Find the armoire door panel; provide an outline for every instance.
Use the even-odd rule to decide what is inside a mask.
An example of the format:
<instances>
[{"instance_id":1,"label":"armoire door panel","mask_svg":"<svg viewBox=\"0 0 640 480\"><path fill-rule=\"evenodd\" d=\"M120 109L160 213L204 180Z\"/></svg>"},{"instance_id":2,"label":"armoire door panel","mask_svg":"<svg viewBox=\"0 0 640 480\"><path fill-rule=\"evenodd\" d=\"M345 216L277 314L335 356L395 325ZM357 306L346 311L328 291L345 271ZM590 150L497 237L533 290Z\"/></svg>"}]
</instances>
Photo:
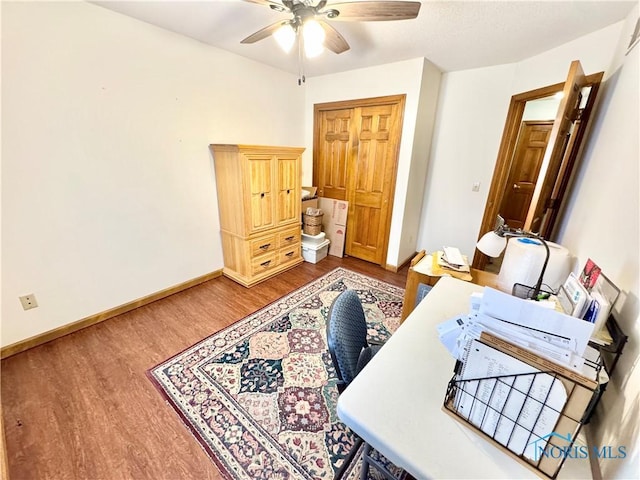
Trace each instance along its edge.
<instances>
[{"instance_id":1,"label":"armoire door panel","mask_svg":"<svg viewBox=\"0 0 640 480\"><path fill-rule=\"evenodd\" d=\"M290 221L294 221L300 218L300 199L297 193L300 175L298 157L293 156L289 157L279 156L276 161L276 166L278 178L277 222L279 225Z\"/></svg>"},{"instance_id":2,"label":"armoire door panel","mask_svg":"<svg viewBox=\"0 0 640 480\"><path fill-rule=\"evenodd\" d=\"M251 231L272 227L274 225L273 210L274 195L272 177L272 160L271 156L257 156L248 156L248 164L250 184L249 192L250 196L251 213L249 217Z\"/></svg>"}]
</instances>

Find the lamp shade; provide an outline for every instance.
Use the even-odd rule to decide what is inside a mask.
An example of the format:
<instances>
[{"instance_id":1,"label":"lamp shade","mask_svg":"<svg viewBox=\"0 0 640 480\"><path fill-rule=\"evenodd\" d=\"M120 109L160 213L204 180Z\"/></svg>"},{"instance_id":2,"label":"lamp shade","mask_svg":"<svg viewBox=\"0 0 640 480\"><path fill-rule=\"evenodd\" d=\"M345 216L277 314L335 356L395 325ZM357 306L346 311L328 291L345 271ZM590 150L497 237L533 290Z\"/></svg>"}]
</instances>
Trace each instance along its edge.
<instances>
[{"instance_id":1,"label":"lamp shade","mask_svg":"<svg viewBox=\"0 0 640 480\"><path fill-rule=\"evenodd\" d=\"M475 247L484 254L490 257L498 257L506 247L507 241L505 237L501 237L493 231L491 231L482 236Z\"/></svg>"}]
</instances>

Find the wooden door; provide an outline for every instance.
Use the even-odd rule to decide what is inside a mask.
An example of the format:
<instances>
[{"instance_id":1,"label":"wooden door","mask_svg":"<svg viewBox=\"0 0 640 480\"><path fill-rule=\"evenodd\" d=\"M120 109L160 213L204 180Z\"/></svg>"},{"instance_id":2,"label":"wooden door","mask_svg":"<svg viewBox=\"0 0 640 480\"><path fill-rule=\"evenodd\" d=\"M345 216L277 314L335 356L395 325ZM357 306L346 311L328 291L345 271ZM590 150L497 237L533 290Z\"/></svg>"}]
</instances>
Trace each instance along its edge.
<instances>
[{"instance_id":1,"label":"wooden door","mask_svg":"<svg viewBox=\"0 0 640 480\"><path fill-rule=\"evenodd\" d=\"M346 235L345 254L382 265L386 260L386 242L389 225L386 223L390 217L390 208L392 188L396 170L396 149L398 136L395 128L397 105L381 105L355 109L355 122L358 149L349 169L348 193L349 213Z\"/></svg>"},{"instance_id":2,"label":"wooden door","mask_svg":"<svg viewBox=\"0 0 640 480\"><path fill-rule=\"evenodd\" d=\"M524 121L522 124L512 166L510 171L506 189L499 212L509 226L516 228L524 228L527 215L543 160L553 123L549 121Z\"/></svg>"},{"instance_id":3,"label":"wooden door","mask_svg":"<svg viewBox=\"0 0 640 480\"><path fill-rule=\"evenodd\" d=\"M583 87L588 83L580 62L574 61L571 65L567 80L564 85L563 94L549 142L552 147L545 175L545 181L541 183L537 205L531 220L531 229L539 232L542 237L549 238L553 230L562 199L560 185L569 181L563 177L571 175L571 171L568 167L571 158L576 156L579 143L575 141L579 130L579 124L573 125L579 118Z\"/></svg>"},{"instance_id":4,"label":"wooden door","mask_svg":"<svg viewBox=\"0 0 640 480\"><path fill-rule=\"evenodd\" d=\"M321 143L317 149L319 155L318 162L314 156L314 185L318 187L319 196L341 200L347 200L348 163L352 156L352 120L354 108L320 111L316 118L316 128L319 132L319 139Z\"/></svg>"},{"instance_id":5,"label":"wooden door","mask_svg":"<svg viewBox=\"0 0 640 480\"><path fill-rule=\"evenodd\" d=\"M248 179L248 198L246 204L250 205L250 214L246 216L249 223L247 230L250 233L274 226L273 209L274 196L273 187L273 159L271 155L263 154L249 154L245 156L248 173L244 178Z\"/></svg>"},{"instance_id":6,"label":"wooden door","mask_svg":"<svg viewBox=\"0 0 640 480\"><path fill-rule=\"evenodd\" d=\"M300 181L299 160L299 156L295 154L284 155L280 154L275 159L275 164L278 194L276 220L278 225L300 220L300 194L299 185Z\"/></svg>"},{"instance_id":7,"label":"wooden door","mask_svg":"<svg viewBox=\"0 0 640 480\"><path fill-rule=\"evenodd\" d=\"M385 266L390 229L391 216L405 97L405 95L392 96L315 105L314 146L314 183L318 188L319 196L349 201L346 233L345 254Z\"/></svg>"}]
</instances>

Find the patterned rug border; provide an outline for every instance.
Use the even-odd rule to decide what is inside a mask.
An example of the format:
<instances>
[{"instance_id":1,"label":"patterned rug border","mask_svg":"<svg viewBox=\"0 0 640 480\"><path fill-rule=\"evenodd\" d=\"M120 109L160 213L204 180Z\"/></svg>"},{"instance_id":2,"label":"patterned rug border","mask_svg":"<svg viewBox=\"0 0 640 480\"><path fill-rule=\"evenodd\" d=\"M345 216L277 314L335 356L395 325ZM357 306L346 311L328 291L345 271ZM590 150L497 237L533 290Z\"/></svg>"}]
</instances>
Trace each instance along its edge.
<instances>
[{"instance_id":1,"label":"patterned rug border","mask_svg":"<svg viewBox=\"0 0 640 480\"><path fill-rule=\"evenodd\" d=\"M376 279L365 274L341 267L337 267L333 270L312 280L259 309L233 322L227 326L208 335L194 344L174 354L150 368L145 373L147 377L155 388L162 396L166 402L175 413L218 470L222 477L228 480L235 480L234 476L227 469L216 453L201 436L198 430L152 372L175 360L175 358L196 350L212 338L234 328L238 328L239 324L246 323L272 309L276 308L280 304L288 308L292 308L286 301L295 295L299 295L304 299L326 288L325 280L331 281L333 276L336 280L353 275L357 276L358 281L364 280L366 284L378 288L383 287L389 289L392 294L404 298L404 288L398 287L383 280ZM242 334L241 338L245 338L255 333L261 328L262 324L258 324ZM272 315L277 315L282 310L275 310ZM353 470L352 465L347 471ZM344 477L349 476L346 471ZM297 303L302 303L302 299Z\"/></svg>"}]
</instances>

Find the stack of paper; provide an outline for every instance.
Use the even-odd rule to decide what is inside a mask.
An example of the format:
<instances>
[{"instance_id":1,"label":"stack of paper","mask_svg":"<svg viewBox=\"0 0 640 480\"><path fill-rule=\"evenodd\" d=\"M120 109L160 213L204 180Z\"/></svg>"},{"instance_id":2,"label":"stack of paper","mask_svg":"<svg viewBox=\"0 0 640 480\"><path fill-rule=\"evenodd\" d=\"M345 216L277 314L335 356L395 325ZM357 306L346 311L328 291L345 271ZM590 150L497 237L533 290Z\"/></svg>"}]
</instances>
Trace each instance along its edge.
<instances>
[{"instance_id":1,"label":"stack of paper","mask_svg":"<svg viewBox=\"0 0 640 480\"><path fill-rule=\"evenodd\" d=\"M449 272L470 273L470 267L468 263L468 259L466 256L462 256L463 262L462 264L457 264L449 263L446 259L442 251L438 251L433 254L434 266L434 270L439 270L445 272Z\"/></svg>"},{"instance_id":2,"label":"stack of paper","mask_svg":"<svg viewBox=\"0 0 640 480\"><path fill-rule=\"evenodd\" d=\"M552 432L557 428L572 432L579 428L579 422L568 416L566 411L577 412L576 420L580 418L590 402L595 388L598 371L592 357L586 363L584 356L594 354L586 348L593 331L593 324L526 300L486 287L480 299L475 295L471 301L471 313L459 315L436 326L440 339L461 367L456 370L454 395L451 406L459 416L520 457L537 464Z\"/></svg>"},{"instance_id":3,"label":"stack of paper","mask_svg":"<svg viewBox=\"0 0 640 480\"><path fill-rule=\"evenodd\" d=\"M486 286L482 295L477 312L469 314L462 314L438 326L440 338L454 358L462 361L468 350L468 346L471 341L479 338L485 331L495 336L589 377L594 379L595 373L592 368L585 368L584 353L594 329L594 324L582 320L539 305L535 302L521 299Z\"/></svg>"}]
</instances>

